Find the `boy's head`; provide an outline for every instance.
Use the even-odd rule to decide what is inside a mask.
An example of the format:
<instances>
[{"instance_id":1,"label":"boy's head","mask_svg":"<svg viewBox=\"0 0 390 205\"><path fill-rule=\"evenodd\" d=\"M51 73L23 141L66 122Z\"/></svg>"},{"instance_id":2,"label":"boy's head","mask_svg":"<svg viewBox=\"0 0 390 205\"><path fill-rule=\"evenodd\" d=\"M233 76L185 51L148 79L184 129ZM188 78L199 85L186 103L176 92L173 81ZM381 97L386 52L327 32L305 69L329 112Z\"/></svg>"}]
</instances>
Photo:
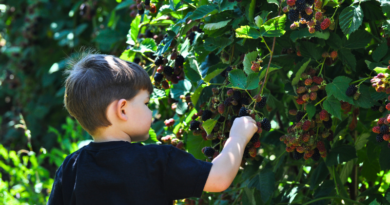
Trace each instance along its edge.
<instances>
[{"instance_id":1,"label":"boy's head","mask_svg":"<svg viewBox=\"0 0 390 205\"><path fill-rule=\"evenodd\" d=\"M87 132L96 140L101 137L109 139L131 137L131 141L139 141L146 140L148 136L148 132L152 121L152 115L147 105L149 97L153 90L153 86L147 73L142 67L137 64L125 61L111 55L98 54L90 49L86 51L82 51L68 60L68 68L64 73L66 76L65 84L64 105L70 115L74 117Z\"/></svg>"}]
</instances>

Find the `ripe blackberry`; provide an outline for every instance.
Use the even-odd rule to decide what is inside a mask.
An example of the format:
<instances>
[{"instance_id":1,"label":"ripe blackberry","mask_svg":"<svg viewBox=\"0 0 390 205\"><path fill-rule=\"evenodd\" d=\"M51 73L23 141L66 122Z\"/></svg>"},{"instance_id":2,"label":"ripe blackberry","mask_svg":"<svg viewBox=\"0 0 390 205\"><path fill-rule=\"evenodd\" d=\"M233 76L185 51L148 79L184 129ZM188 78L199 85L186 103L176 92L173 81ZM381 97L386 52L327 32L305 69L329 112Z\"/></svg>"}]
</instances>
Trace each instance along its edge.
<instances>
[{"instance_id":1,"label":"ripe blackberry","mask_svg":"<svg viewBox=\"0 0 390 205\"><path fill-rule=\"evenodd\" d=\"M301 121L303 117L306 113L301 111L299 111L296 116L296 120L297 122Z\"/></svg>"},{"instance_id":2,"label":"ripe blackberry","mask_svg":"<svg viewBox=\"0 0 390 205\"><path fill-rule=\"evenodd\" d=\"M256 104L257 107L261 109L265 107L266 105L267 97L262 97L261 101Z\"/></svg>"},{"instance_id":3,"label":"ripe blackberry","mask_svg":"<svg viewBox=\"0 0 390 205\"><path fill-rule=\"evenodd\" d=\"M155 62L154 62L156 66L159 66L163 64L163 56L158 56L155 60Z\"/></svg>"},{"instance_id":4,"label":"ripe blackberry","mask_svg":"<svg viewBox=\"0 0 390 205\"><path fill-rule=\"evenodd\" d=\"M252 137L250 141L250 142L254 143L259 141L259 134L257 133L255 133Z\"/></svg>"},{"instance_id":5,"label":"ripe blackberry","mask_svg":"<svg viewBox=\"0 0 390 205\"><path fill-rule=\"evenodd\" d=\"M194 131L195 130L199 130L200 122L198 121L191 121L190 124L190 130Z\"/></svg>"},{"instance_id":6,"label":"ripe blackberry","mask_svg":"<svg viewBox=\"0 0 390 205\"><path fill-rule=\"evenodd\" d=\"M380 128L380 132L381 134L385 134L389 133L389 127L386 125L382 125Z\"/></svg>"},{"instance_id":7,"label":"ripe blackberry","mask_svg":"<svg viewBox=\"0 0 390 205\"><path fill-rule=\"evenodd\" d=\"M234 90L233 97L236 101L239 101L241 99L241 95L242 95L240 91L236 90L235 92Z\"/></svg>"},{"instance_id":8,"label":"ripe blackberry","mask_svg":"<svg viewBox=\"0 0 390 205\"><path fill-rule=\"evenodd\" d=\"M305 13L307 12L301 12L301 17L305 19L307 21L311 21L312 20L314 15L312 14L308 15L308 14Z\"/></svg>"},{"instance_id":9,"label":"ripe blackberry","mask_svg":"<svg viewBox=\"0 0 390 205\"><path fill-rule=\"evenodd\" d=\"M145 10L143 9L139 10L138 9L138 14L141 15L143 15Z\"/></svg>"},{"instance_id":10,"label":"ripe blackberry","mask_svg":"<svg viewBox=\"0 0 390 205\"><path fill-rule=\"evenodd\" d=\"M245 116L249 116L248 112L246 111L248 111L245 107L241 107L239 111L239 117Z\"/></svg>"},{"instance_id":11,"label":"ripe blackberry","mask_svg":"<svg viewBox=\"0 0 390 205\"><path fill-rule=\"evenodd\" d=\"M299 160L303 158L304 154L305 153L300 153L295 150L294 149L293 156L295 160Z\"/></svg>"},{"instance_id":12,"label":"ripe blackberry","mask_svg":"<svg viewBox=\"0 0 390 205\"><path fill-rule=\"evenodd\" d=\"M384 141L383 136L383 134L377 134L376 139L376 141L380 143Z\"/></svg>"},{"instance_id":13,"label":"ripe blackberry","mask_svg":"<svg viewBox=\"0 0 390 205\"><path fill-rule=\"evenodd\" d=\"M154 80L157 82L161 82L164 76L164 75L160 73L156 73L154 77Z\"/></svg>"},{"instance_id":14,"label":"ripe blackberry","mask_svg":"<svg viewBox=\"0 0 390 205\"><path fill-rule=\"evenodd\" d=\"M328 118L330 119L327 121L323 121L323 123L325 127L325 128L330 129L332 126L332 118Z\"/></svg>"},{"instance_id":15,"label":"ripe blackberry","mask_svg":"<svg viewBox=\"0 0 390 205\"><path fill-rule=\"evenodd\" d=\"M225 99L224 104L226 106L230 106L231 105L231 101L234 99L231 97L229 97Z\"/></svg>"},{"instance_id":16,"label":"ripe blackberry","mask_svg":"<svg viewBox=\"0 0 390 205\"><path fill-rule=\"evenodd\" d=\"M270 131L271 127L270 121L266 118L264 118L261 123L261 125L262 129L266 131Z\"/></svg>"},{"instance_id":17,"label":"ripe blackberry","mask_svg":"<svg viewBox=\"0 0 390 205\"><path fill-rule=\"evenodd\" d=\"M247 98L241 98L240 101L241 104L244 105L249 105L250 103L249 99Z\"/></svg>"},{"instance_id":18,"label":"ripe blackberry","mask_svg":"<svg viewBox=\"0 0 390 205\"><path fill-rule=\"evenodd\" d=\"M134 58L134 61L133 62L137 64L139 64L141 60L140 58Z\"/></svg>"},{"instance_id":19,"label":"ripe blackberry","mask_svg":"<svg viewBox=\"0 0 390 205\"><path fill-rule=\"evenodd\" d=\"M212 116L212 112L209 110L204 110L202 114L202 120L205 121L211 118Z\"/></svg>"},{"instance_id":20,"label":"ripe blackberry","mask_svg":"<svg viewBox=\"0 0 390 205\"><path fill-rule=\"evenodd\" d=\"M314 150L314 154L310 157L314 160L317 161L321 158L321 154L320 154L318 149L316 147Z\"/></svg>"},{"instance_id":21,"label":"ripe blackberry","mask_svg":"<svg viewBox=\"0 0 390 205\"><path fill-rule=\"evenodd\" d=\"M306 0L306 4L313 5L314 4L314 0Z\"/></svg>"},{"instance_id":22,"label":"ripe blackberry","mask_svg":"<svg viewBox=\"0 0 390 205\"><path fill-rule=\"evenodd\" d=\"M232 69L232 67L230 66L228 67L223 71L222 71L220 75L225 78L229 77L228 76L228 71L229 73Z\"/></svg>"},{"instance_id":23,"label":"ripe blackberry","mask_svg":"<svg viewBox=\"0 0 390 205\"><path fill-rule=\"evenodd\" d=\"M196 35L195 32L191 32L188 38L189 38L190 42L190 45L192 45Z\"/></svg>"},{"instance_id":24,"label":"ripe blackberry","mask_svg":"<svg viewBox=\"0 0 390 205\"><path fill-rule=\"evenodd\" d=\"M288 15L288 19L293 22L296 21L298 21L299 17L299 12L298 10L290 9Z\"/></svg>"},{"instance_id":25,"label":"ripe blackberry","mask_svg":"<svg viewBox=\"0 0 390 205\"><path fill-rule=\"evenodd\" d=\"M172 76L172 75L174 71L174 69L173 68L169 66L165 66L164 69L164 71L163 71L166 76Z\"/></svg>"},{"instance_id":26,"label":"ripe blackberry","mask_svg":"<svg viewBox=\"0 0 390 205\"><path fill-rule=\"evenodd\" d=\"M150 0L145 0L145 5L149 5L150 7Z\"/></svg>"},{"instance_id":27,"label":"ripe blackberry","mask_svg":"<svg viewBox=\"0 0 390 205\"><path fill-rule=\"evenodd\" d=\"M321 27L322 26L317 24L314 26L315 30L315 31L320 32L322 32Z\"/></svg>"},{"instance_id":28,"label":"ripe blackberry","mask_svg":"<svg viewBox=\"0 0 390 205\"><path fill-rule=\"evenodd\" d=\"M178 55L175 61L175 66L178 66L176 67L181 66L182 66L185 60L183 56L182 55Z\"/></svg>"},{"instance_id":29,"label":"ripe blackberry","mask_svg":"<svg viewBox=\"0 0 390 205\"><path fill-rule=\"evenodd\" d=\"M301 4L297 3L300 1L297 1L296 4L296 10L301 12L301 16L305 11L306 6L305 3Z\"/></svg>"},{"instance_id":30,"label":"ripe blackberry","mask_svg":"<svg viewBox=\"0 0 390 205\"><path fill-rule=\"evenodd\" d=\"M354 85L350 85L347 89L346 91L346 95L348 96L352 96L356 93L357 89L358 88Z\"/></svg>"},{"instance_id":31,"label":"ripe blackberry","mask_svg":"<svg viewBox=\"0 0 390 205\"><path fill-rule=\"evenodd\" d=\"M207 157L213 157L213 156L215 152L215 150L211 147L205 147L204 150L204 155Z\"/></svg>"},{"instance_id":32,"label":"ripe blackberry","mask_svg":"<svg viewBox=\"0 0 390 205\"><path fill-rule=\"evenodd\" d=\"M306 3L306 1L304 0L297 0L296 3L297 4L305 5Z\"/></svg>"}]
</instances>

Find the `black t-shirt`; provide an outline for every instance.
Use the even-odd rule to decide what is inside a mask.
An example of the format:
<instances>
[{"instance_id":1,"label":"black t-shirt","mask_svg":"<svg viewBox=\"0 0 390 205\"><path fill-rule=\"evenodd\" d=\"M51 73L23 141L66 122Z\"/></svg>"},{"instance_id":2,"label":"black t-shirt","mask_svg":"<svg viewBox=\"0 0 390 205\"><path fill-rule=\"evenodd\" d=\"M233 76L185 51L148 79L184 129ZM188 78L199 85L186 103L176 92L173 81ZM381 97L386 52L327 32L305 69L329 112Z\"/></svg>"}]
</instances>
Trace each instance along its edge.
<instances>
[{"instance_id":1,"label":"black t-shirt","mask_svg":"<svg viewBox=\"0 0 390 205\"><path fill-rule=\"evenodd\" d=\"M90 204L97 205L102 204L106 205L111 204L119 205L130 204L164 205L173 204L173 200L194 197L201 197L202 192L212 166L212 163L195 159L192 155L173 146L169 145L148 145L144 146L139 143L131 143L123 141L112 141L99 143L92 142L86 146L66 157L63 163L56 172L55 181L49 198L48 205L83 205Z\"/></svg>"}]
</instances>

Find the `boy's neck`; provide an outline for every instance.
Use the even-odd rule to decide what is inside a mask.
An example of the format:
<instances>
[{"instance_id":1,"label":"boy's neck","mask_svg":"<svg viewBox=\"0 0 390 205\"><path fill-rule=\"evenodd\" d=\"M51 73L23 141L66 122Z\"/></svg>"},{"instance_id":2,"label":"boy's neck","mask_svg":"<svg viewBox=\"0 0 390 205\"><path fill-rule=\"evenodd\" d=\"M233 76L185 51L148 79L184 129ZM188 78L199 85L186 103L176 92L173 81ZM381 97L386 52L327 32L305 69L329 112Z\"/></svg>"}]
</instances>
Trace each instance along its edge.
<instances>
[{"instance_id":1,"label":"boy's neck","mask_svg":"<svg viewBox=\"0 0 390 205\"><path fill-rule=\"evenodd\" d=\"M118 141L126 141L131 142L131 139L128 134L127 134L121 130L117 129L105 128L106 129L101 129L96 132L92 137L94 140L94 142L101 142Z\"/></svg>"}]
</instances>

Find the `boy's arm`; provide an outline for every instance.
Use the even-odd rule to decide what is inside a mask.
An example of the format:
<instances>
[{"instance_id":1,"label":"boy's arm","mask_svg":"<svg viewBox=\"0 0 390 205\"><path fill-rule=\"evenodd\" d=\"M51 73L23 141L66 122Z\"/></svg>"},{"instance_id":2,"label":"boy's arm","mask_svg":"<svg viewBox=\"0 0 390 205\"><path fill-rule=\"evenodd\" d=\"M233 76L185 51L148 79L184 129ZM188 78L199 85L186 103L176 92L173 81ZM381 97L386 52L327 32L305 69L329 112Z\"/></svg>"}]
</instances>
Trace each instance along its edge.
<instances>
[{"instance_id":1,"label":"boy's arm","mask_svg":"<svg viewBox=\"0 0 390 205\"><path fill-rule=\"evenodd\" d=\"M235 119L233 123L232 127L230 131L230 137L228 138L222 151L212 162L212 167L203 190L209 192L221 192L227 189L231 184L237 174L239 168L241 163L245 147L252 137L257 130L256 122L250 117L241 117Z\"/></svg>"}]
</instances>

